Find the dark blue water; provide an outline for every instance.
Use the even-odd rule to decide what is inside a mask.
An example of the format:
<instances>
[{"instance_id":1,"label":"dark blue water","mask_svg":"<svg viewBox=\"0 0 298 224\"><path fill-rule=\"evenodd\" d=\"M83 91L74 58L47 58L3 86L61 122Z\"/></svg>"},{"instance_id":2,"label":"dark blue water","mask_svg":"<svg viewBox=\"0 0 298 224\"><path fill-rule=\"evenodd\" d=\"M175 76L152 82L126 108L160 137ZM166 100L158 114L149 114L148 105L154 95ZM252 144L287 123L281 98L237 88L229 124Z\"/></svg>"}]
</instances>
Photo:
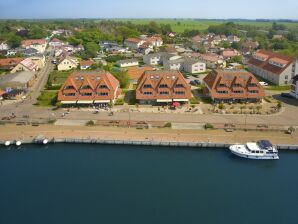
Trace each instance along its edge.
<instances>
[{"instance_id":1,"label":"dark blue water","mask_svg":"<svg viewBox=\"0 0 298 224\"><path fill-rule=\"evenodd\" d=\"M24 145L20 151L15 148L9 151L0 147L0 224L33 224L37 223L41 224L94 224L117 224L160 224L225 223L234 224L245 223L298 224L298 153L281 152L279 161L255 161L239 159L233 156L226 150L176 150L167 148L93 145L57 145L45 146Z\"/></svg>"}]
</instances>

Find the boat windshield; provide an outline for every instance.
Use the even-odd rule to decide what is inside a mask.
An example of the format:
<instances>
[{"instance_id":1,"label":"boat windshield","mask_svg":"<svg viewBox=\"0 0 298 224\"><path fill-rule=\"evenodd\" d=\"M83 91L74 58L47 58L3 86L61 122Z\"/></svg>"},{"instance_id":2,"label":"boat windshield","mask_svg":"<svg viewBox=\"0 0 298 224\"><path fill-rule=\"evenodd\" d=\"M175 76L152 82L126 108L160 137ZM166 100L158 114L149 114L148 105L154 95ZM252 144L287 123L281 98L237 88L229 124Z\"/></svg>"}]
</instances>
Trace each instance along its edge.
<instances>
[{"instance_id":1,"label":"boat windshield","mask_svg":"<svg viewBox=\"0 0 298 224\"><path fill-rule=\"evenodd\" d=\"M264 149L271 150L273 149L273 145L267 140L261 140L257 142L257 144L260 148Z\"/></svg>"}]
</instances>

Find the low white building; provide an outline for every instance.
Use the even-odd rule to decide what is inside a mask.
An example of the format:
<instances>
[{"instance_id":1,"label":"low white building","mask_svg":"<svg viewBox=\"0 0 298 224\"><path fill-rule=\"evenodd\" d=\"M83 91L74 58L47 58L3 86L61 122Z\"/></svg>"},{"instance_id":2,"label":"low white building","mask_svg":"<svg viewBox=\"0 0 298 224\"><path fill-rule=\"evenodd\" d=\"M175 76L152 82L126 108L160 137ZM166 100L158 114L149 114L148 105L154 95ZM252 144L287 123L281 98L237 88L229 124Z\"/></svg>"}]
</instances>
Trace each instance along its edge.
<instances>
[{"instance_id":1,"label":"low white building","mask_svg":"<svg viewBox=\"0 0 298 224\"><path fill-rule=\"evenodd\" d=\"M169 57L165 57L163 61L163 63L164 69L171 70L176 70L180 71L184 69L183 68L184 58L180 56L173 56Z\"/></svg>"},{"instance_id":2,"label":"low white building","mask_svg":"<svg viewBox=\"0 0 298 224\"><path fill-rule=\"evenodd\" d=\"M298 75L294 76L291 82L291 90L290 95L297 99L298 99Z\"/></svg>"},{"instance_id":3,"label":"low white building","mask_svg":"<svg viewBox=\"0 0 298 224\"><path fill-rule=\"evenodd\" d=\"M139 38L129 38L125 40L124 43L127 47L132 49L137 50L144 42L145 44L145 40L143 40Z\"/></svg>"},{"instance_id":4,"label":"low white building","mask_svg":"<svg viewBox=\"0 0 298 224\"><path fill-rule=\"evenodd\" d=\"M206 64L203 62L193 59L194 58L192 58L186 57L184 58L183 69L184 71L190 73L194 74L197 73L201 73L206 71Z\"/></svg>"},{"instance_id":5,"label":"low white building","mask_svg":"<svg viewBox=\"0 0 298 224\"><path fill-rule=\"evenodd\" d=\"M77 59L73 57L70 56L66 56L62 58L59 63L57 67L58 70L61 71L68 71L66 70L76 69L78 67L79 63Z\"/></svg>"},{"instance_id":6,"label":"low white building","mask_svg":"<svg viewBox=\"0 0 298 224\"><path fill-rule=\"evenodd\" d=\"M1 42L0 45L0 50L8 50L9 49L9 45L5 42Z\"/></svg>"},{"instance_id":7,"label":"low white building","mask_svg":"<svg viewBox=\"0 0 298 224\"><path fill-rule=\"evenodd\" d=\"M120 60L116 62L118 63L115 63L120 67L122 68L125 67L138 66L139 64L138 60L136 59L128 59L124 60Z\"/></svg>"},{"instance_id":8,"label":"low white building","mask_svg":"<svg viewBox=\"0 0 298 224\"><path fill-rule=\"evenodd\" d=\"M47 45L47 43L46 39L30 39L26 40L23 40L22 43L22 47L26 49L31 48L37 49L36 50L40 53L44 53L46 49Z\"/></svg>"},{"instance_id":9,"label":"low white building","mask_svg":"<svg viewBox=\"0 0 298 224\"><path fill-rule=\"evenodd\" d=\"M162 64L163 60L163 58L165 55L165 53L155 53L153 54L144 55L143 58L143 62L148 65L157 65Z\"/></svg>"}]
</instances>

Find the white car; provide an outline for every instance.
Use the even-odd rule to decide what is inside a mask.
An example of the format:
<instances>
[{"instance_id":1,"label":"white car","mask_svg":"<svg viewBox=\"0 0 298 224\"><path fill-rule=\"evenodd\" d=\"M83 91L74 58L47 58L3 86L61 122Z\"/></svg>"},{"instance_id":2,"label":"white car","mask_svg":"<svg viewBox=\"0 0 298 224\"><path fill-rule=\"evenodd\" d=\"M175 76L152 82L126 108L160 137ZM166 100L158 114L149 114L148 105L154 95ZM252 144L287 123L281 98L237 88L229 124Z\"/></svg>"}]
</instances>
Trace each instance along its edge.
<instances>
[{"instance_id":1,"label":"white car","mask_svg":"<svg viewBox=\"0 0 298 224\"><path fill-rule=\"evenodd\" d=\"M264 82L260 82L259 81L260 85L264 86L268 86L268 83Z\"/></svg>"}]
</instances>

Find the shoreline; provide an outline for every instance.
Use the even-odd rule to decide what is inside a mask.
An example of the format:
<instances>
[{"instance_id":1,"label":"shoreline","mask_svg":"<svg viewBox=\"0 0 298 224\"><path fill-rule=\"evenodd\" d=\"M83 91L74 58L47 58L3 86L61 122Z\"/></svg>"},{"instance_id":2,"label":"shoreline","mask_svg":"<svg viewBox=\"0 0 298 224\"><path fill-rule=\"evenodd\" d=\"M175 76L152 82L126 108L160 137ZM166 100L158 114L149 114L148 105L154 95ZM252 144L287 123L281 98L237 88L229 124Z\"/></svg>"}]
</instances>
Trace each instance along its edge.
<instances>
[{"instance_id":1,"label":"shoreline","mask_svg":"<svg viewBox=\"0 0 298 224\"><path fill-rule=\"evenodd\" d=\"M165 145L197 147L217 147L217 145L226 147L229 145L237 143L244 143L252 141L256 141L262 139L267 139L276 145L285 146L294 146L298 148L298 133L296 132L291 135L278 131L239 131L227 132L223 130L189 130L165 128L157 128L143 129L116 127L93 126L89 127L85 126L57 126L53 125L25 126L19 126L12 124L7 125L0 125L0 143L4 143L6 141L11 141L20 140L24 143L32 143L36 137L41 135L50 140L54 139L54 142L67 142L111 144L150 145Z\"/></svg>"}]
</instances>

